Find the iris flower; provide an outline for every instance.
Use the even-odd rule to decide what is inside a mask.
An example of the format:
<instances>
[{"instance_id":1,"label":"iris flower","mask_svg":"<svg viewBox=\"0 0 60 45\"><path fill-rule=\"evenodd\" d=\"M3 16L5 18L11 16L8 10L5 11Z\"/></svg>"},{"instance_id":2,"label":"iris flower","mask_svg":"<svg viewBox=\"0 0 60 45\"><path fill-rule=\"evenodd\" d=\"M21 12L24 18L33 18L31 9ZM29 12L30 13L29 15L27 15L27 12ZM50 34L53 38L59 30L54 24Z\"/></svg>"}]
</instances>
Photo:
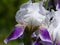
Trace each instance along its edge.
<instances>
[{"instance_id":1,"label":"iris flower","mask_svg":"<svg viewBox=\"0 0 60 45\"><path fill-rule=\"evenodd\" d=\"M60 36L59 33L60 35L59 31L60 27L60 22L59 21L60 17L58 16L60 13L59 14L56 12L52 10L51 12L46 10L43 6L43 2L42 1L34 3L33 4L31 0L30 1L22 5L18 11L17 12L16 17L15 15L16 19L17 23L18 23L13 30L13 31L4 41L5 45L6 44L11 40L14 40L22 36L23 34L23 37L22 37L24 41L23 42L24 45L56 45L60 45L60 39L59 41ZM29 44L26 44L24 43L28 43ZM58 10L58 12L59 12L59 11ZM58 15L57 16L57 14L58 14ZM58 19L58 17L59 17L59 18ZM35 39L35 40L34 41L34 39ZM30 41L31 42L29 42L29 41ZM32 44L30 44L30 43L31 43Z\"/></svg>"}]
</instances>

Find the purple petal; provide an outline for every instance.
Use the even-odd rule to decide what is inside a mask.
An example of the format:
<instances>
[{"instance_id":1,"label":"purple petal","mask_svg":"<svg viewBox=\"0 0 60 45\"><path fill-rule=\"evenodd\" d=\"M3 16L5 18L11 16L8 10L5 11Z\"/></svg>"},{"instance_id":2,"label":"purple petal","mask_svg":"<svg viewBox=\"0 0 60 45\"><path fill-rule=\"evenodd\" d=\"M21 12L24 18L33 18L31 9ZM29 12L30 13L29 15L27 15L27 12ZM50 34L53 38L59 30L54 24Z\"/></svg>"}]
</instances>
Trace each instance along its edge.
<instances>
[{"instance_id":1,"label":"purple petal","mask_svg":"<svg viewBox=\"0 0 60 45\"><path fill-rule=\"evenodd\" d=\"M4 41L4 42L6 45L8 41L16 39L22 35L24 31L24 27L21 25L19 25L15 27L13 31Z\"/></svg>"},{"instance_id":2,"label":"purple petal","mask_svg":"<svg viewBox=\"0 0 60 45\"><path fill-rule=\"evenodd\" d=\"M55 1L57 10L60 9L60 0L53 0Z\"/></svg>"},{"instance_id":3,"label":"purple petal","mask_svg":"<svg viewBox=\"0 0 60 45\"><path fill-rule=\"evenodd\" d=\"M36 41L35 45L53 45L52 42L50 42L42 41L39 37Z\"/></svg>"},{"instance_id":4,"label":"purple petal","mask_svg":"<svg viewBox=\"0 0 60 45\"><path fill-rule=\"evenodd\" d=\"M51 42L42 41L40 42L44 45L53 45L53 43Z\"/></svg>"},{"instance_id":5,"label":"purple petal","mask_svg":"<svg viewBox=\"0 0 60 45\"><path fill-rule=\"evenodd\" d=\"M57 4L59 4L58 8L60 8L60 3Z\"/></svg>"},{"instance_id":6,"label":"purple petal","mask_svg":"<svg viewBox=\"0 0 60 45\"><path fill-rule=\"evenodd\" d=\"M40 28L40 34L39 35L42 41L52 42L48 31L46 28Z\"/></svg>"},{"instance_id":7,"label":"purple petal","mask_svg":"<svg viewBox=\"0 0 60 45\"><path fill-rule=\"evenodd\" d=\"M57 45L60 45L60 42L58 42Z\"/></svg>"},{"instance_id":8,"label":"purple petal","mask_svg":"<svg viewBox=\"0 0 60 45\"><path fill-rule=\"evenodd\" d=\"M60 8L60 0L54 0L56 4L56 9L59 10Z\"/></svg>"},{"instance_id":9,"label":"purple petal","mask_svg":"<svg viewBox=\"0 0 60 45\"><path fill-rule=\"evenodd\" d=\"M57 10L60 10L60 3L58 3L56 7Z\"/></svg>"}]
</instances>

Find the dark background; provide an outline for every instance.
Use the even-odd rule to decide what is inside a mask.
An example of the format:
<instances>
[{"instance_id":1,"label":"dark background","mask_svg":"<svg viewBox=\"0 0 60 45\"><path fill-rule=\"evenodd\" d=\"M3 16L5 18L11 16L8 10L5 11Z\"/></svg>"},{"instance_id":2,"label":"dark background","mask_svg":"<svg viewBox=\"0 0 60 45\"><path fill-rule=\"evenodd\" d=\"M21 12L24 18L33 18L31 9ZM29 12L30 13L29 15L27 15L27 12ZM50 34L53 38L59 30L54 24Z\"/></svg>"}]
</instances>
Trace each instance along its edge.
<instances>
[{"instance_id":1,"label":"dark background","mask_svg":"<svg viewBox=\"0 0 60 45\"><path fill-rule=\"evenodd\" d=\"M0 0L0 45L5 45L6 45L6 44L4 44L4 40L12 31L12 30L17 23L15 20L15 17L16 13L19 9L21 4L22 4L28 1L29 0ZM11 41L10 41L7 45L19 45L19 41L20 43L19 39Z\"/></svg>"}]
</instances>

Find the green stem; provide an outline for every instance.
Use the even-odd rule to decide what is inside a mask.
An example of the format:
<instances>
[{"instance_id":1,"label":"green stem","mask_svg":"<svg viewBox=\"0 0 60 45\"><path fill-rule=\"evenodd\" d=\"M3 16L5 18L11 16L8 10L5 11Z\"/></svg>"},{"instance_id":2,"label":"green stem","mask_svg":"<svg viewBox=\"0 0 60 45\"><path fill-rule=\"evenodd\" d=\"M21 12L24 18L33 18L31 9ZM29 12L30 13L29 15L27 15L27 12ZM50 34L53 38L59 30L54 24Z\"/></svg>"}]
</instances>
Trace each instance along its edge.
<instances>
[{"instance_id":1,"label":"green stem","mask_svg":"<svg viewBox=\"0 0 60 45\"><path fill-rule=\"evenodd\" d=\"M46 2L46 10L48 7L48 0Z\"/></svg>"},{"instance_id":2,"label":"green stem","mask_svg":"<svg viewBox=\"0 0 60 45\"><path fill-rule=\"evenodd\" d=\"M31 34L28 28L26 28L24 34L24 39L23 37L24 45L31 45Z\"/></svg>"}]
</instances>

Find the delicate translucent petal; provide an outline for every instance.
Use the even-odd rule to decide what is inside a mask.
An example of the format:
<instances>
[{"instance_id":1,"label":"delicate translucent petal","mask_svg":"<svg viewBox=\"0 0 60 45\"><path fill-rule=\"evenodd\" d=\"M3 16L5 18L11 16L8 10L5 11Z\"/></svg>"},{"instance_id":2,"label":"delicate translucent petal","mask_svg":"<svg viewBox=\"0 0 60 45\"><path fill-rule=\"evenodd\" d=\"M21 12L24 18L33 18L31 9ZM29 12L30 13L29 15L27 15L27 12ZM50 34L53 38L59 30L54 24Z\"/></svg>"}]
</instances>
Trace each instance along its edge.
<instances>
[{"instance_id":1,"label":"delicate translucent petal","mask_svg":"<svg viewBox=\"0 0 60 45\"><path fill-rule=\"evenodd\" d=\"M40 34L39 35L42 41L52 42L48 31L46 28L40 28Z\"/></svg>"},{"instance_id":2,"label":"delicate translucent petal","mask_svg":"<svg viewBox=\"0 0 60 45\"><path fill-rule=\"evenodd\" d=\"M48 12L46 17L44 21L45 23L45 25L50 26L50 24L54 22L54 18L55 14L54 10L51 10L51 12Z\"/></svg>"},{"instance_id":3,"label":"delicate translucent petal","mask_svg":"<svg viewBox=\"0 0 60 45\"><path fill-rule=\"evenodd\" d=\"M6 42L6 45L9 40L12 40L16 39L22 35L24 31L24 28L21 24L20 26L16 26L13 31L4 41L5 44Z\"/></svg>"},{"instance_id":4,"label":"delicate translucent petal","mask_svg":"<svg viewBox=\"0 0 60 45\"><path fill-rule=\"evenodd\" d=\"M58 24L53 33L53 39L56 38L56 40L60 41L60 14L59 16L60 12L60 11L56 11L55 13L55 17L57 21Z\"/></svg>"},{"instance_id":5,"label":"delicate translucent petal","mask_svg":"<svg viewBox=\"0 0 60 45\"><path fill-rule=\"evenodd\" d=\"M32 22L32 25L38 25L44 20L46 16L42 16L44 15L38 12L40 11L44 13L45 11L43 6L42 6L39 8L39 5L42 5L40 1L40 3L39 3L32 3L24 4L18 12L17 11L16 17L16 21L19 23L27 24L28 25L29 23L29 26ZM40 10L41 8L42 7L42 10ZM26 6L27 5L29 6ZM23 9L23 7L24 7L24 8Z\"/></svg>"},{"instance_id":6,"label":"delicate translucent petal","mask_svg":"<svg viewBox=\"0 0 60 45\"><path fill-rule=\"evenodd\" d=\"M53 37L55 36L56 40L58 40L60 42L60 23L57 28L55 29L55 34L53 35ZM56 35L55 35L56 34Z\"/></svg>"}]
</instances>

